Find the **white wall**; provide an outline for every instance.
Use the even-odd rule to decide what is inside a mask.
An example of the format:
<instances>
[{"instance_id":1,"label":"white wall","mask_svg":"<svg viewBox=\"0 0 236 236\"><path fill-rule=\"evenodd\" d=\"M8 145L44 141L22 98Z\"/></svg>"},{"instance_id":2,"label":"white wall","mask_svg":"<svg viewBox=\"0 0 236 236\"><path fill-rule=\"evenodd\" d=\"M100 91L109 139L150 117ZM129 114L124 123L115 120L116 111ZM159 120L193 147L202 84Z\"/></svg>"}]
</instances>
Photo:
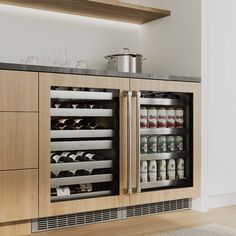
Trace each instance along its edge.
<instances>
[{"instance_id":1,"label":"white wall","mask_svg":"<svg viewBox=\"0 0 236 236\"><path fill-rule=\"evenodd\" d=\"M203 75L203 80L208 82L203 84L207 89L206 101L208 108L207 119L205 119L207 125L208 145L205 158L208 158L208 208L224 206L232 204L236 204L236 173L235 169L236 163L235 147L236 139L235 135L236 131L236 109L234 104L236 100L236 48L236 4L235 0L203 0L205 8L203 10L206 14L204 20L204 24L208 27L203 39L207 46L207 52L204 59L207 65Z\"/></svg>"},{"instance_id":2,"label":"white wall","mask_svg":"<svg viewBox=\"0 0 236 236\"><path fill-rule=\"evenodd\" d=\"M151 0L147 1L139 0L124 0L127 2L141 4L159 8L168 9L172 11L172 15L166 18L145 24L141 30L141 46L143 54L148 58L146 65L144 67L145 71L154 73L158 70L160 74L184 75L188 76L189 75L199 77L201 76L201 0Z\"/></svg>"},{"instance_id":3,"label":"white wall","mask_svg":"<svg viewBox=\"0 0 236 236\"><path fill-rule=\"evenodd\" d=\"M139 26L132 24L119 23L108 21L50 12L22 8L9 6L0 5L0 27L1 31L0 38L0 61L7 62L14 62L19 63L21 59L31 55L35 55L42 59L53 59L54 51L60 49L66 49L71 53L70 57L73 62L73 66L77 58L87 60L89 68L104 69L107 63L104 57L107 54L119 52L122 47L131 47L134 51L138 50Z\"/></svg>"},{"instance_id":4,"label":"white wall","mask_svg":"<svg viewBox=\"0 0 236 236\"><path fill-rule=\"evenodd\" d=\"M106 21L63 14L0 5L0 26L1 30L0 45L0 61L11 62L18 62L29 55L35 55L43 59L51 59L55 49L66 48L71 53L71 57L74 65L77 58L84 59L88 62L89 68L103 69L106 68L106 61L102 58L107 54L119 52L124 47L130 47L132 51L141 53L148 59L144 64L144 72L149 73L194 76L200 76L200 5L199 0L152 0L148 1L140 0L125 0L123 1L134 3L143 4L155 7L160 7L172 10L172 16L146 24L142 26Z\"/></svg>"}]
</instances>

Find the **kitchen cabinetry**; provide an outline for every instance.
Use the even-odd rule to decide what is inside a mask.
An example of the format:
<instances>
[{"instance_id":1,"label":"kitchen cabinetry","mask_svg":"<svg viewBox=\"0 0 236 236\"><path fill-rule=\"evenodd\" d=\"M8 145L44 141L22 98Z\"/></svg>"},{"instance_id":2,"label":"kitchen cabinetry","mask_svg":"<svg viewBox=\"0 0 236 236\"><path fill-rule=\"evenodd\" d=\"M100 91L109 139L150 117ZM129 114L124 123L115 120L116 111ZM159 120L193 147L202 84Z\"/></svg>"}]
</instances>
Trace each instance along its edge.
<instances>
[{"instance_id":1,"label":"kitchen cabinetry","mask_svg":"<svg viewBox=\"0 0 236 236\"><path fill-rule=\"evenodd\" d=\"M127 193L127 147L126 139L127 135L127 99L124 95L124 91L128 89L129 85L129 79L123 78L116 78L53 74L40 73L39 77L40 83L39 98L39 146L40 150L39 169L39 217L89 211L119 207L129 205L129 196ZM50 123L61 118L70 119L87 119L107 127L98 129L58 130L51 130ZM105 158L101 161L89 161L69 163L50 163L50 153L54 153L60 156L65 152L75 153L85 151L98 154ZM55 172L69 171L99 169L109 168L113 170L107 173L78 176L55 178L50 179L50 172ZM61 186L70 186L81 187L81 191L75 194L60 194L51 197L50 189L55 189ZM107 183L112 188L106 188L99 191L93 190L97 183ZM83 192L81 185L89 186L93 188L88 191Z\"/></svg>"},{"instance_id":2,"label":"kitchen cabinetry","mask_svg":"<svg viewBox=\"0 0 236 236\"><path fill-rule=\"evenodd\" d=\"M0 159L0 182L1 190L0 205L1 210L0 215L0 223L24 220L38 217L38 74L34 72L27 72L0 70L0 92L1 96L0 105L0 126L1 130L0 139L0 150L1 154ZM6 229L7 225L3 228Z\"/></svg>"},{"instance_id":3,"label":"kitchen cabinetry","mask_svg":"<svg viewBox=\"0 0 236 236\"><path fill-rule=\"evenodd\" d=\"M17 221L34 218L38 217L38 170L16 170L14 171L0 171L0 184L1 188L0 205L1 210L0 213L0 222L4 222Z\"/></svg>"}]
</instances>

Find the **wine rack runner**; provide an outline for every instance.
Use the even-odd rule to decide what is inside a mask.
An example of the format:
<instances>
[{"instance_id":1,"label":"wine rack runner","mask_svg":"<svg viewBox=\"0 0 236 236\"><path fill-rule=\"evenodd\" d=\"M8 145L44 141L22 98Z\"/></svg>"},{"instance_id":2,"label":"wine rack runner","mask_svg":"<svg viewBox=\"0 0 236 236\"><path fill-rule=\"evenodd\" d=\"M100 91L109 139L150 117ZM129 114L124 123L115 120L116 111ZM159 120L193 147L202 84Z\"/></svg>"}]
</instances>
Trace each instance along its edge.
<instances>
[{"instance_id":1,"label":"wine rack runner","mask_svg":"<svg viewBox=\"0 0 236 236\"><path fill-rule=\"evenodd\" d=\"M184 159L188 157L188 152L186 152L182 151L184 152L180 152L164 153L160 153L146 154L142 154L140 155L141 161L145 161L158 160L162 160L177 159L182 158Z\"/></svg>"},{"instance_id":2,"label":"wine rack runner","mask_svg":"<svg viewBox=\"0 0 236 236\"><path fill-rule=\"evenodd\" d=\"M55 164L51 164L51 170L54 172L68 170L74 170L93 169L99 169L104 168L104 169L108 168L112 168L112 160L105 160L103 161L97 161L81 162L63 163Z\"/></svg>"},{"instance_id":3,"label":"wine rack runner","mask_svg":"<svg viewBox=\"0 0 236 236\"><path fill-rule=\"evenodd\" d=\"M111 109L84 109L66 108L51 108L51 116L58 117L66 116L67 117L112 117L113 115L113 110Z\"/></svg>"},{"instance_id":4,"label":"wine rack runner","mask_svg":"<svg viewBox=\"0 0 236 236\"><path fill-rule=\"evenodd\" d=\"M104 191L100 191L84 193L74 194L67 196L52 196L51 199L52 202L68 200L73 200L89 198L94 198L104 196L108 196L112 194L112 191L108 190Z\"/></svg>"},{"instance_id":5,"label":"wine rack runner","mask_svg":"<svg viewBox=\"0 0 236 236\"><path fill-rule=\"evenodd\" d=\"M164 106L180 106L184 105L184 101L180 99L176 99L160 98L140 98L140 105L154 105L161 106L159 105Z\"/></svg>"},{"instance_id":6,"label":"wine rack runner","mask_svg":"<svg viewBox=\"0 0 236 236\"><path fill-rule=\"evenodd\" d=\"M54 178L51 179L51 188L55 188L61 186L65 186L81 184L88 183L95 183L110 182L114 179L113 178L112 174L102 174L98 175L80 176L72 177Z\"/></svg>"},{"instance_id":7,"label":"wine rack runner","mask_svg":"<svg viewBox=\"0 0 236 236\"><path fill-rule=\"evenodd\" d=\"M50 95L51 95L51 99L73 99L78 100L76 99L87 100L112 100L113 98L113 94L109 92L95 92L77 91L71 91L55 90L51 90Z\"/></svg>"},{"instance_id":8,"label":"wine rack runner","mask_svg":"<svg viewBox=\"0 0 236 236\"><path fill-rule=\"evenodd\" d=\"M103 129L101 130L52 130L51 133L51 137L52 139L69 138L95 138L93 137L99 138L103 137L106 138L113 137L114 135L114 131L111 129Z\"/></svg>"},{"instance_id":9,"label":"wine rack runner","mask_svg":"<svg viewBox=\"0 0 236 236\"><path fill-rule=\"evenodd\" d=\"M187 133L188 131L188 129L180 128L142 128L144 129L140 129L140 135L182 135Z\"/></svg>"},{"instance_id":10,"label":"wine rack runner","mask_svg":"<svg viewBox=\"0 0 236 236\"><path fill-rule=\"evenodd\" d=\"M161 181L151 182L141 183L140 185L142 190L146 189L157 188L170 187L170 186L172 187L184 185L187 181L187 179L177 179L175 180L169 180Z\"/></svg>"}]
</instances>

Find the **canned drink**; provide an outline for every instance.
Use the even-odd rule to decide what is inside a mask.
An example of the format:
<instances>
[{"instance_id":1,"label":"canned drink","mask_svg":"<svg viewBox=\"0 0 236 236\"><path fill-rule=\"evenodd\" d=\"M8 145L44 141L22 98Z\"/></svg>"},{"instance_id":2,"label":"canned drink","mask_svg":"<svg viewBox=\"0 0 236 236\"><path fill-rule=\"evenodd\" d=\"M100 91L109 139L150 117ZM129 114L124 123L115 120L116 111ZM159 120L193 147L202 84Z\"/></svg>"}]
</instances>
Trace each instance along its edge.
<instances>
[{"instance_id":1,"label":"canned drink","mask_svg":"<svg viewBox=\"0 0 236 236\"><path fill-rule=\"evenodd\" d=\"M170 152L174 152L175 150L175 137L173 136L167 136L167 142L166 140L167 146L167 151Z\"/></svg>"},{"instance_id":2,"label":"canned drink","mask_svg":"<svg viewBox=\"0 0 236 236\"><path fill-rule=\"evenodd\" d=\"M184 147L183 142L183 136L177 136L176 135L175 140L176 151L183 151Z\"/></svg>"},{"instance_id":3,"label":"canned drink","mask_svg":"<svg viewBox=\"0 0 236 236\"><path fill-rule=\"evenodd\" d=\"M146 107L141 107L140 112L140 127L143 128L147 128L148 126L148 112Z\"/></svg>"},{"instance_id":4,"label":"canned drink","mask_svg":"<svg viewBox=\"0 0 236 236\"><path fill-rule=\"evenodd\" d=\"M169 180L175 180L176 176L176 164L174 159L170 159L168 162L167 169L167 175Z\"/></svg>"},{"instance_id":5,"label":"canned drink","mask_svg":"<svg viewBox=\"0 0 236 236\"><path fill-rule=\"evenodd\" d=\"M175 128L176 124L176 112L174 108L168 108L166 112L167 114L167 127L170 128Z\"/></svg>"},{"instance_id":6,"label":"canned drink","mask_svg":"<svg viewBox=\"0 0 236 236\"><path fill-rule=\"evenodd\" d=\"M160 128L166 128L167 126L167 122L166 117L167 119L166 115L167 117L167 112L165 108L163 106L162 108L158 108L157 111L157 127Z\"/></svg>"},{"instance_id":7,"label":"canned drink","mask_svg":"<svg viewBox=\"0 0 236 236\"><path fill-rule=\"evenodd\" d=\"M158 170L157 172L158 178L157 177L158 181L162 181L166 180L166 161L164 160L160 160L156 163L158 163Z\"/></svg>"},{"instance_id":8,"label":"canned drink","mask_svg":"<svg viewBox=\"0 0 236 236\"><path fill-rule=\"evenodd\" d=\"M182 159L177 159L177 178L180 179L184 179L185 165L184 159L180 158Z\"/></svg>"},{"instance_id":9,"label":"canned drink","mask_svg":"<svg viewBox=\"0 0 236 236\"><path fill-rule=\"evenodd\" d=\"M151 182L156 182L157 180L157 164L155 160L153 160L149 162L149 166L148 170L149 180Z\"/></svg>"},{"instance_id":10,"label":"canned drink","mask_svg":"<svg viewBox=\"0 0 236 236\"><path fill-rule=\"evenodd\" d=\"M149 136L148 139L148 153L156 153L157 151L157 137L155 136Z\"/></svg>"},{"instance_id":11,"label":"canned drink","mask_svg":"<svg viewBox=\"0 0 236 236\"><path fill-rule=\"evenodd\" d=\"M158 148L158 152L162 153L167 151L167 140L166 136L159 136L158 139L158 145L157 143Z\"/></svg>"},{"instance_id":12,"label":"canned drink","mask_svg":"<svg viewBox=\"0 0 236 236\"><path fill-rule=\"evenodd\" d=\"M140 169L140 173L141 171L140 176L141 180L139 180L143 183L148 181L148 166L147 161L142 161L141 164Z\"/></svg>"},{"instance_id":13,"label":"canned drink","mask_svg":"<svg viewBox=\"0 0 236 236\"><path fill-rule=\"evenodd\" d=\"M156 128L157 126L157 111L155 107L151 107L150 109L149 107L147 111L148 115L148 127L151 128Z\"/></svg>"},{"instance_id":14,"label":"canned drink","mask_svg":"<svg viewBox=\"0 0 236 236\"><path fill-rule=\"evenodd\" d=\"M184 126L184 112L182 108L177 108L176 111L176 119L175 117L176 128L183 128Z\"/></svg>"},{"instance_id":15,"label":"canned drink","mask_svg":"<svg viewBox=\"0 0 236 236\"><path fill-rule=\"evenodd\" d=\"M143 155L144 154L148 152L148 140L146 136L141 136L141 140L140 145L141 145L140 147L140 151Z\"/></svg>"}]
</instances>

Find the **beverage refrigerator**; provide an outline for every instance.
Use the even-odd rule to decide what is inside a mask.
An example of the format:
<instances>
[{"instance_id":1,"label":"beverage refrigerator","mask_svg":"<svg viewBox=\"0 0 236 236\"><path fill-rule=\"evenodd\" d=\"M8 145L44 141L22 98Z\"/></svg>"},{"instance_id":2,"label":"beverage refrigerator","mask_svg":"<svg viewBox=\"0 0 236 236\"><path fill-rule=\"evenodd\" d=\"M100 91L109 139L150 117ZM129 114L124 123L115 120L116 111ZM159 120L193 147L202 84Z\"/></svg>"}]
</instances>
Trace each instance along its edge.
<instances>
[{"instance_id":1,"label":"beverage refrigerator","mask_svg":"<svg viewBox=\"0 0 236 236\"><path fill-rule=\"evenodd\" d=\"M199 84L178 82L143 80L124 78L117 78L53 74L41 73L39 79L40 83L39 122L40 133L39 186L39 217L105 209L196 196L199 192L200 146L199 141L200 133L199 129L200 95Z\"/></svg>"}]
</instances>

